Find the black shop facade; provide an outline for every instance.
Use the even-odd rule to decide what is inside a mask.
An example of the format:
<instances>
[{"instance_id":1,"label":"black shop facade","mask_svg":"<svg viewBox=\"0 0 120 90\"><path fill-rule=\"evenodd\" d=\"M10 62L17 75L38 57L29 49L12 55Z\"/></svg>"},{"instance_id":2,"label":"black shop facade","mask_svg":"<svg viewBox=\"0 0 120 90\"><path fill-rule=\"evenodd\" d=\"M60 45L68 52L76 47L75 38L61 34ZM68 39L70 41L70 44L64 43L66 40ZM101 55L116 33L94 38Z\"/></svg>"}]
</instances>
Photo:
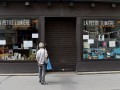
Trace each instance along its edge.
<instances>
[{"instance_id":1,"label":"black shop facade","mask_svg":"<svg viewBox=\"0 0 120 90\"><path fill-rule=\"evenodd\" d=\"M99 2L96 0L92 1L88 0L46 0L47 1L39 0L28 0L30 1L18 0L14 1L6 0L5 2L1 0L0 5L0 63L0 73L34 73L38 72L37 62L35 58L36 52L39 48L38 47L39 42L44 42L48 51L49 56L52 66L52 71L58 71L62 72L64 71L85 72L108 71L120 71L120 17L119 8L120 10L119 0L113 1L109 0L103 1L105 0L99 0Z\"/></svg>"}]
</instances>

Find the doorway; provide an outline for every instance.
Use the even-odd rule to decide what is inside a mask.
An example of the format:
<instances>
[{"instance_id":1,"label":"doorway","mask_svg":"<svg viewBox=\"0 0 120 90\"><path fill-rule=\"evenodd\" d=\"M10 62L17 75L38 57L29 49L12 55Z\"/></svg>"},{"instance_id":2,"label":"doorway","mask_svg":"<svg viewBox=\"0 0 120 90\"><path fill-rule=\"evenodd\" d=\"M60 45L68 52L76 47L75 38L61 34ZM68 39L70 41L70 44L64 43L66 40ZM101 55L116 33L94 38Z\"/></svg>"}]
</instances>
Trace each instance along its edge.
<instances>
[{"instance_id":1,"label":"doorway","mask_svg":"<svg viewBox=\"0 0 120 90\"><path fill-rule=\"evenodd\" d=\"M57 17L55 18L45 18L45 40L47 45L46 46L46 47L48 51L49 57L51 61L52 66L54 71L75 71L76 69L76 18L63 18Z\"/></svg>"}]
</instances>

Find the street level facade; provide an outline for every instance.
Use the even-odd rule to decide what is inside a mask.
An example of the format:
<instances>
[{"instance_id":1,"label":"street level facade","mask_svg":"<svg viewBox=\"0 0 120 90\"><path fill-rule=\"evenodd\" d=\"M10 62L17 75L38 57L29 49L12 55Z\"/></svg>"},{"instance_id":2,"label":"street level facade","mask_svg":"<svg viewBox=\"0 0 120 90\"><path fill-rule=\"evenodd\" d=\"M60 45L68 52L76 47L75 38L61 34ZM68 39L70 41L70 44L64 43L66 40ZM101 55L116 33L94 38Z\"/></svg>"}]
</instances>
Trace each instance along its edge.
<instances>
[{"instance_id":1,"label":"street level facade","mask_svg":"<svg viewBox=\"0 0 120 90\"><path fill-rule=\"evenodd\" d=\"M120 71L120 11L119 13L120 5L120 0L93 0L95 1L87 0L31 0L27 1L23 0L8 0L4 1L0 0L0 39L0 73L33 73L38 72L37 63L35 58L36 52L39 48L38 49L38 45L40 41L44 42L48 51L49 56L52 66L52 71L70 71L83 72L106 71Z\"/></svg>"}]
</instances>

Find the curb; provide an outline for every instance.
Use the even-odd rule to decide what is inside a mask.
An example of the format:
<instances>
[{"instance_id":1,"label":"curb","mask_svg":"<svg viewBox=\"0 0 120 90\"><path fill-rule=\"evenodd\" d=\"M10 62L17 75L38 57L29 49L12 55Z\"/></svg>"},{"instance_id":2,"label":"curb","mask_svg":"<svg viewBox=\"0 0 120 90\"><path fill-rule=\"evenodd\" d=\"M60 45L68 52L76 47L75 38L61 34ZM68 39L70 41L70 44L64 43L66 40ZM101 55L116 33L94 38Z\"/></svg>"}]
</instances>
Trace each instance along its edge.
<instances>
[{"instance_id":1,"label":"curb","mask_svg":"<svg viewBox=\"0 0 120 90\"><path fill-rule=\"evenodd\" d=\"M38 76L38 73L11 73L9 74L0 74L0 76Z\"/></svg>"},{"instance_id":2,"label":"curb","mask_svg":"<svg viewBox=\"0 0 120 90\"><path fill-rule=\"evenodd\" d=\"M38 73L7 73L9 74L5 73L7 74L0 74L0 76L38 76L40 74ZM74 75L72 74L77 75L76 72L47 72L47 74L51 74L64 75Z\"/></svg>"},{"instance_id":3,"label":"curb","mask_svg":"<svg viewBox=\"0 0 120 90\"><path fill-rule=\"evenodd\" d=\"M96 74L115 74L120 73L120 71L99 71L97 72L78 72L75 74L79 75L83 75Z\"/></svg>"}]
</instances>

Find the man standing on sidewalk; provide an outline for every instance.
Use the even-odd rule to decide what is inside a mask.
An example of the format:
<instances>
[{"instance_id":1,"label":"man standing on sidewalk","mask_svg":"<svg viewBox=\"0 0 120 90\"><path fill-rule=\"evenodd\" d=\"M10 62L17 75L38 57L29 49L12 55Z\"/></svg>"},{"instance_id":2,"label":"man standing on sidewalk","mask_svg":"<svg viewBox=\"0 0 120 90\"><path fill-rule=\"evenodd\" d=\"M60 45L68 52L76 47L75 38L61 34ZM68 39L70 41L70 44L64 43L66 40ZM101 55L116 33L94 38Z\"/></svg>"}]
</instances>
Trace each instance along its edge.
<instances>
[{"instance_id":1,"label":"man standing on sidewalk","mask_svg":"<svg viewBox=\"0 0 120 90\"><path fill-rule=\"evenodd\" d=\"M47 84L45 81L46 67L45 61L48 56L47 50L45 48L43 43L41 41L39 44L39 49L36 54L36 59L38 63L39 71L39 82L43 85Z\"/></svg>"}]
</instances>

